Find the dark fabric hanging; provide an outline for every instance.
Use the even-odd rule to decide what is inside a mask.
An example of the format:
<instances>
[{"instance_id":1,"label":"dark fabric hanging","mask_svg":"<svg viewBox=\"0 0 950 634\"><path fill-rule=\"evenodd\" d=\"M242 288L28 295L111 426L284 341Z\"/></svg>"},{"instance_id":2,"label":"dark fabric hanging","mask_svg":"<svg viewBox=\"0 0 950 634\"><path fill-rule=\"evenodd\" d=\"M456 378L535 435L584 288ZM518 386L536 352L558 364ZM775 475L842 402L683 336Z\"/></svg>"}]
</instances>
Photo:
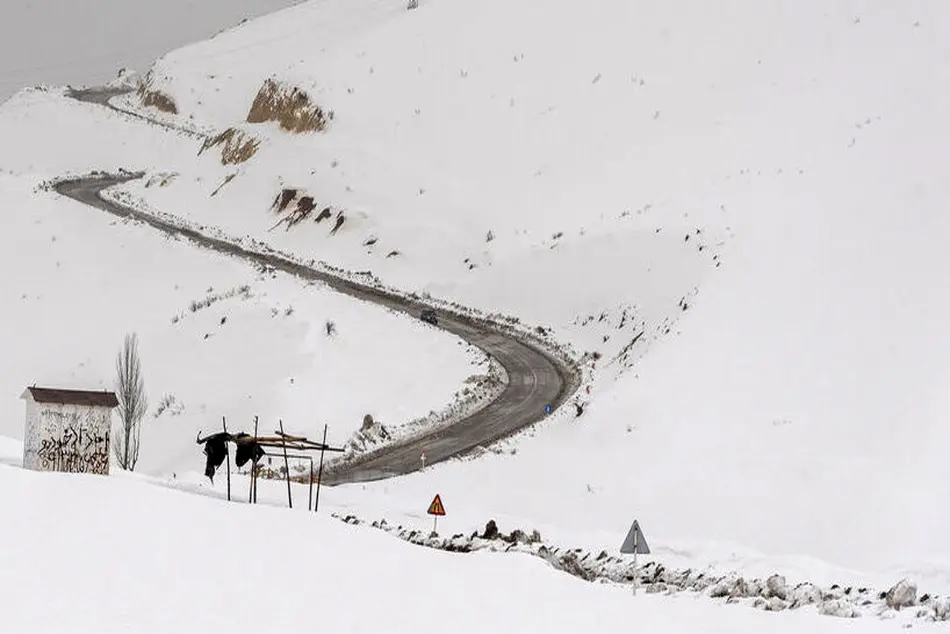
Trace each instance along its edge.
<instances>
[{"instance_id":1,"label":"dark fabric hanging","mask_svg":"<svg viewBox=\"0 0 950 634\"><path fill-rule=\"evenodd\" d=\"M249 461L259 461L265 454L264 449L249 435L245 433L233 435L232 440L236 444L235 463L237 467L241 467Z\"/></svg>"},{"instance_id":2,"label":"dark fabric hanging","mask_svg":"<svg viewBox=\"0 0 950 634\"><path fill-rule=\"evenodd\" d=\"M213 484L213 478L217 469L224 461L228 453L227 443L231 438L230 434L223 432L219 432L203 439L198 438L198 444L204 444L204 453L207 457L206 462L205 474Z\"/></svg>"}]
</instances>

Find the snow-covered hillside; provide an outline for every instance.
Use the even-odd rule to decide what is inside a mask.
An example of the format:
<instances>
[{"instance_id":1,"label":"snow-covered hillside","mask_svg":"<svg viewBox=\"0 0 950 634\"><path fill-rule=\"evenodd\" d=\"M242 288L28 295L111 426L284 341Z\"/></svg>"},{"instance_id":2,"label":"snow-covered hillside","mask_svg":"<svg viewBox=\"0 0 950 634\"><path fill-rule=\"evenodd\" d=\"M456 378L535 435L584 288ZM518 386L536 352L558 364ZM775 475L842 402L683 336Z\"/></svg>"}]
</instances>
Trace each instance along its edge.
<instances>
[{"instance_id":1,"label":"snow-covered hillside","mask_svg":"<svg viewBox=\"0 0 950 634\"><path fill-rule=\"evenodd\" d=\"M188 242L168 239L143 226L121 221L49 192L37 191L38 178L0 174L0 200L7 213L0 241L0 299L4 307L0 337L0 354L5 360L0 373L0 435L22 438L24 404L16 398L29 385L87 388L113 387L115 358L125 332L138 332L151 408L143 428L141 471L164 474L202 468L203 457L194 440L196 432L218 430L225 415L232 430L253 431L253 417L259 415L263 431L270 433L282 418L288 431L319 437L327 423L333 444L344 444L369 414L392 430L449 404L470 376L486 374L485 355L454 338L405 316L399 316L306 283L198 249ZM95 121L78 118L71 121L95 134Z\"/></svg>"},{"instance_id":2,"label":"snow-covered hillside","mask_svg":"<svg viewBox=\"0 0 950 634\"><path fill-rule=\"evenodd\" d=\"M456 555L411 546L368 528L355 528L323 516L226 503L160 489L135 478L38 474L0 465L0 496L4 501L4 521L0 523L0 543L17 545L4 551L0 576L4 605L18 607L7 611L5 625L12 632L203 632L213 634L243 630L297 630L313 627L334 631L412 633L508 631L547 633L584 631L621 632L640 622L656 632L706 631L839 632L901 632L899 623L864 619L858 622L817 616L805 610L776 615L742 608L723 609L710 602L658 596L631 597L628 587L593 585L556 571L529 556L496 554ZM943 626L922 624L923 631L936 631Z\"/></svg>"},{"instance_id":3,"label":"snow-covered hillside","mask_svg":"<svg viewBox=\"0 0 950 634\"><path fill-rule=\"evenodd\" d=\"M262 236L283 247L377 273L383 278L547 325L583 350L601 352L600 377L616 377L614 360L635 361L655 336L670 334L614 386L602 383L582 420L553 426L520 446L517 457L446 467L438 477L453 483L465 506L587 531L621 529L633 512L671 539L711 538L781 554L807 553L847 565L877 567L950 556L944 537L950 526L946 416L950 378L949 303L940 291L947 266L946 166L940 161L947 52L939 40L950 16L941 3L736 2L724 7L703 2L552 2L431 0L408 12L398 2L310 2L164 56L151 70L146 88L174 100L181 120L219 131L235 126L261 143L257 153L244 163L222 166L220 153L206 152L171 188L142 195L166 208L187 197L190 216ZM255 96L270 76L302 91L333 118L322 132L290 134L274 123L246 124ZM269 207L282 187L302 188L348 220L338 235L311 219L285 231ZM214 198L208 194L233 173L233 178ZM649 334L627 350L640 331Z\"/></svg>"},{"instance_id":4,"label":"snow-covered hillside","mask_svg":"<svg viewBox=\"0 0 950 634\"><path fill-rule=\"evenodd\" d=\"M451 509L444 530L469 533L494 516L516 526L534 527L564 544L614 551L634 516L646 527L658 558L720 569L793 568L799 576L845 572L814 560L871 572L888 584L905 572L950 588L950 465L945 423L950 404L950 303L941 291L950 263L944 153L947 49L942 43L950 12L942 3L733 2L724 7L697 0L567 2L425 0L412 12L401 1L321 0L276 13L158 60L140 93L113 103L210 134L228 133L213 146L50 93L25 92L0 109L0 167L27 175L121 167L177 174L165 188L133 184L126 189L157 209L354 270L370 270L386 282L546 326L580 352L598 352L595 384L582 418L567 411L505 446L508 452L434 467L408 478L333 490L331 502L366 518L418 518L437 489ZM392 369L380 389L395 398L410 384L419 398L441 403L470 369L443 373L427 360L435 350L400 341L438 376L438 388ZM323 130L291 134L274 121L247 123L252 110L292 127L305 119ZM304 419L303 402L287 400L279 405ZM245 392L226 388L218 411ZM279 82L269 94L257 94L272 76ZM107 360L117 338L106 332ZM25 343L11 359L33 354Z\"/></svg>"}]
</instances>

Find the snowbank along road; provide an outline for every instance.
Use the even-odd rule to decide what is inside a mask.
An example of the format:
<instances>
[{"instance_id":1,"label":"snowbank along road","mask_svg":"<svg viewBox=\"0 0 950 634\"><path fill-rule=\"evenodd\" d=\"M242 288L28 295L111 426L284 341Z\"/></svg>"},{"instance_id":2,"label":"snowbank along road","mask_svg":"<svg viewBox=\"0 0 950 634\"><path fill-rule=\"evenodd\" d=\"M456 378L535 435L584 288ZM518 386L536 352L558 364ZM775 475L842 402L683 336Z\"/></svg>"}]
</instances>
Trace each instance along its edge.
<instances>
[{"instance_id":1,"label":"snowbank along road","mask_svg":"<svg viewBox=\"0 0 950 634\"><path fill-rule=\"evenodd\" d=\"M575 370L554 356L509 334L490 324L481 323L464 316L439 310L438 327L456 335L494 357L506 370L509 381L503 392L491 403L454 424L394 444L384 450L353 459L324 474L324 484L334 485L352 482L377 480L414 471L422 467L421 454L425 453L427 465L437 463L499 440L543 418L546 405L558 406L563 403L575 381ZM305 279L321 282L341 293L388 308L418 316L424 306L409 299L308 267L278 255L254 252L232 242L209 236L152 215L105 199L100 195L103 190L141 177L141 174L87 176L60 182L54 187L58 193L89 206L123 218L131 218L166 233L186 238L201 246L260 265L265 265ZM71 96L79 100L108 107L110 98L125 91L111 89L72 91Z\"/></svg>"}]
</instances>

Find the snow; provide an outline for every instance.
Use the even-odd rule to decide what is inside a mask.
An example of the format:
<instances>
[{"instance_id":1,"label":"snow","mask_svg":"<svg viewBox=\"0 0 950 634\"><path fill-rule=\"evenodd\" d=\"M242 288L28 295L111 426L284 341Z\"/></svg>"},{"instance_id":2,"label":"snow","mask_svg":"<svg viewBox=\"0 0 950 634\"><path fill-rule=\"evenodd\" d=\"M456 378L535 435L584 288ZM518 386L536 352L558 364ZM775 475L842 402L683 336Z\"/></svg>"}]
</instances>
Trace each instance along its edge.
<instances>
[{"instance_id":1,"label":"snow","mask_svg":"<svg viewBox=\"0 0 950 634\"><path fill-rule=\"evenodd\" d=\"M946 541L950 472L943 426L950 380L948 304L941 292L950 224L941 209L947 181L938 139L945 128L940 68L947 51L935 36L950 16L940 3L845 5L738 2L725 9L698 2L546 2L543 30L535 27L539 9L529 1L468 3L434 0L411 12L380 2L310 2L163 56L150 71L152 86L174 97L184 118L220 129L243 122L257 89L269 75L299 86L336 117L324 133L291 136L268 124L240 126L264 141L260 153L239 168L225 168L213 154L200 157L170 189L140 193L161 208L181 198L206 201L186 212L304 255L316 253L348 268L372 271L388 282L554 327L555 336L602 356L590 406L577 422L547 425L508 456L444 466L418 482L413 477L375 487L408 492L439 483L475 523L491 513L554 527L568 539L612 542L635 515L668 543L733 544L788 560L805 555L859 570L929 569L950 558ZM269 203L282 185L308 187L321 203L351 210L350 234L330 237L321 224L270 232ZM237 177L213 199L206 194L231 172ZM624 359L623 352L642 330L646 334ZM374 250L361 246L368 236L379 238Z\"/></svg>"},{"instance_id":2,"label":"snow","mask_svg":"<svg viewBox=\"0 0 950 634\"><path fill-rule=\"evenodd\" d=\"M34 473L0 465L0 498L4 499L5 521L0 524L0 542L18 546L2 550L4 602L20 607L7 613L7 625L12 631L137 632L179 631L228 632L238 629L297 629L309 622L326 629L353 632L376 632L384 622L388 632L482 632L489 628L523 632L626 631L638 623L658 632L703 631L853 631L872 632L899 631L898 623L862 619L858 622L819 617L807 612L770 614L742 608L722 609L707 601L642 595L634 599L626 587L589 584L553 570L529 556L493 554L455 555L408 545L372 529L352 527L329 518L258 506L251 507L168 491L131 477L100 477ZM921 624L925 632L940 626Z\"/></svg>"},{"instance_id":3,"label":"snow","mask_svg":"<svg viewBox=\"0 0 950 634\"><path fill-rule=\"evenodd\" d=\"M151 407L143 429L140 471L165 474L184 469L200 470L202 456L193 439L196 432L218 430L225 415L232 431L253 429L253 417L258 415L267 434L282 420L289 431L319 437L328 423L331 441L339 446L358 430L366 413L394 429L451 402L467 377L483 372L484 355L450 336L412 320L281 275L258 272L247 265L162 236L145 227L121 221L48 192L34 193L32 180L0 174L3 207L11 210L0 243L0 263L8 273L0 282L5 309L0 352L8 361L0 372L0 392L13 396L0 405L1 434L23 438L23 403L15 398L26 384L95 389L113 386L114 360L126 331L137 331ZM159 415L157 407L165 394L174 397L174 405ZM335 335L328 336L324 325L329 321L336 325Z\"/></svg>"},{"instance_id":4,"label":"snow","mask_svg":"<svg viewBox=\"0 0 950 634\"><path fill-rule=\"evenodd\" d=\"M384 423L440 408L473 368L455 341L391 317L376 346L362 345L386 313L306 291L290 280L256 280L254 300L218 304L173 327L169 320L212 285L219 292L248 282L248 271L131 227L105 227L111 220L61 201L29 193L25 183L64 173L121 167L178 175L164 188L134 182L124 189L156 210L354 271L371 271L387 283L553 328L555 338L602 358L585 368L595 380L582 418L568 410L475 460L453 461L398 480L328 490L327 505L365 518L429 524L423 510L437 491L449 507L443 530L468 534L492 518L509 527L537 528L558 545L614 552L635 517L663 564L824 584L855 582L886 589L907 576L924 592L949 592L950 464L946 459L950 339L944 283L950 223L942 208L948 192L942 140L946 135L946 6L933 0L904 3L739 2L714 7L699 0L552 2L429 0L410 13L398 2L324 0L305 3L163 56L149 72L150 86L175 98L180 126L219 131L236 126L262 143L247 163L224 166L217 149L198 154L200 141L48 92L25 91L0 108L0 167L19 176L7 201L12 224L43 249L5 249L14 278L0 282L20 293L24 271L50 269L49 255L68 241L95 244L95 253L69 248L92 280L145 269L161 278L124 301L132 282L93 287L101 312L78 339L57 318L76 304L65 299L39 317L25 307L4 321L5 392L13 394L55 358L98 359L90 377L109 377L112 352L125 328L140 329L150 373L178 386L189 417L197 398L207 409L183 431L164 429L178 454L156 453L150 472L198 485L191 434L228 414L247 421L253 410L311 429L357 425L371 401ZM289 136L273 124L244 123L257 90L271 75L300 87L335 116L326 132ZM335 236L325 222L276 229L271 203L283 187L300 188L348 218ZM314 335L334 306L349 347L326 358L328 342ZM0 433L16 436L20 409L10 400ZM110 266L119 229L129 245L121 267ZM288 387L289 379L320 387L338 371L322 396ZM55 234L29 225L35 217L70 229ZM290 320L274 320L270 308L296 307ZM181 363L201 347L211 351L202 364ZM269 388L257 407L235 402ZM214 326L226 306L233 329ZM128 97L115 102L156 116ZM373 367L380 373L367 382L360 369Z\"/></svg>"}]
</instances>

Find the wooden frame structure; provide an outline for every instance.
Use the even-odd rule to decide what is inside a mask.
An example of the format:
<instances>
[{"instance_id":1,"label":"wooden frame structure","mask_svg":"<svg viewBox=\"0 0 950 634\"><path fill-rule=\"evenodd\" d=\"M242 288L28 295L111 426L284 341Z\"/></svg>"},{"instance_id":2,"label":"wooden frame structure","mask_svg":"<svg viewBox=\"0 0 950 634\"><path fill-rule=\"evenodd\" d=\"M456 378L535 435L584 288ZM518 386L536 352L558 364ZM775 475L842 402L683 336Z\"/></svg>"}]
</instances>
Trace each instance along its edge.
<instances>
[{"instance_id":1,"label":"wooden frame structure","mask_svg":"<svg viewBox=\"0 0 950 634\"><path fill-rule=\"evenodd\" d=\"M293 509L293 501L289 463L290 458L309 461L309 472L308 511L318 512L319 496L325 456L326 452L343 453L343 447L331 447L326 442L328 426L324 425L323 442L313 441L303 436L294 436L284 432L282 419L279 423L279 430L275 430L273 436L258 436L259 421L256 416L254 423L254 435L228 433L226 419L222 417L223 432L229 442L235 444L248 444L261 448L261 457L255 452L252 458L250 483L248 495L248 503L257 504L257 484L260 458L264 456L283 458L284 466L284 477L287 485L288 507ZM231 449L225 442L227 466L227 500L231 501ZM320 452L319 468L316 480L317 486L315 500L313 494L314 474L312 452ZM275 454L268 454L267 449L280 450ZM199 432L198 443L203 442Z\"/></svg>"}]
</instances>

